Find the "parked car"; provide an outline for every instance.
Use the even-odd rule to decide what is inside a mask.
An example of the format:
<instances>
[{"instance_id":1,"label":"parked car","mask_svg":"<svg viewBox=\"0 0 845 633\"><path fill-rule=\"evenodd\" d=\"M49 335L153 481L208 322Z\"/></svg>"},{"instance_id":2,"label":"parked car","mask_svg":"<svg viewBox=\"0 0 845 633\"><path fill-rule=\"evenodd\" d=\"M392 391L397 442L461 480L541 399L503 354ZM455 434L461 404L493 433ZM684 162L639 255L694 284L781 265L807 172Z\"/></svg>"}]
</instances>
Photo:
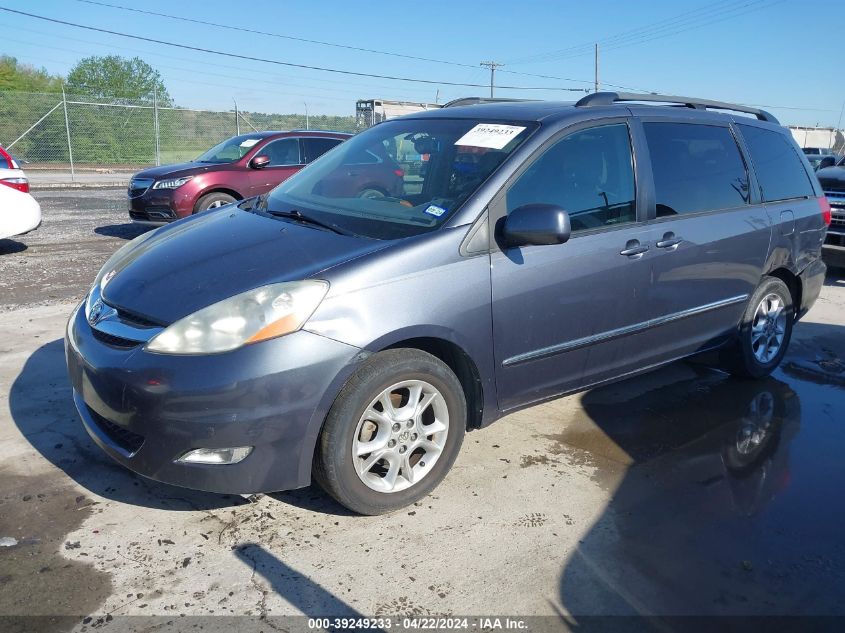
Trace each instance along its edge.
<instances>
[{"instance_id":1,"label":"parked car","mask_svg":"<svg viewBox=\"0 0 845 633\"><path fill-rule=\"evenodd\" d=\"M258 132L236 136L221 142L191 162L157 167L139 172L132 177L128 190L129 212L131 219L138 223L160 225L203 211L216 208L246 198L265 193L298 171L305 165L350 137L346 132L297 131Z\"/></svg>"},{"instance_id":2,"label":"parked car","mask_svg":"<svg viewBox=\"0 0 845 633\"><path fill-rule=\"evenodd\" d=\"M0 184L10 187L24 193L28 193L30 189L29 182L17 160L0 146Z\"/></svg>"},{"instance_id":3,"label":"parked car","mask_svg":"<svg viewBox=\"0 0 845 633\"><path fill-rule=\"evenodd\" d=\"M838 161L842 159L842 156L838 154L815 154L811 155L805 155L812 168L817 171L817 170L835 165Z\"/></svg>"},{"instance_id":4,"label":"parked car","mask_svg":"<svg viewBox=\"0 0 845 633\"><path fill-rule=\"evenodd\" d=\"M435 488L453 464L467 430L483 427L510 412L706 351L719 350L720 365L738 376L760 378L774 371L786 352L794 323L816 302L826 273L820 252L831 213L811 169L787 130L763 110L689 98L678 107L631 102L676 102L677 96L595 93L572 104L541 102L492 103L438 109L387 121L362 132L260 198L199 215L143 235L111 256L67 326L66 350L73 395L85 428L104 451L124 466L153 479L212 492L245 493L296 488L315 480L344 505L365 515L391 511L418 500ZM408 142L427 163L421 186L383 197L361 197L342 185L342 174L364 153L391 155ZM754 114L753 119L706 108Z\"/></svg>"},{"instance_id":5,"label":"parked car","mask_svg":"<svg viewBox=\"0 0 845 633\"><path fill-rule=\"evenodd\" d=\"M809 147L805 147L801 149L805 155L810 156L818 156L833 155L834 153L831 148Z\"/></svg>"},{"instance_id":6,"label":"parked car","mask_svg":"<svg viewBox=\"0 0 845 633\"><path fill-rule=\"evenodd\" d=\"M822 251L824 260L832 267L845 268L845 158L841 158L835 165L819 169L816 174L822 189L831 206L831 221Z\"/></svg>"},{"instance_id":7,"label":"parked car","mask_svg":"<svg viewBox=\"0 0 845 633\"><path fill-rule=\"evenodd\" d=\"M7 186L0 186L0 239L19 236L37 229L41 223L41 209L37 201L28 193L21 191L15 187Z\"/></svg>"}]
</instances>

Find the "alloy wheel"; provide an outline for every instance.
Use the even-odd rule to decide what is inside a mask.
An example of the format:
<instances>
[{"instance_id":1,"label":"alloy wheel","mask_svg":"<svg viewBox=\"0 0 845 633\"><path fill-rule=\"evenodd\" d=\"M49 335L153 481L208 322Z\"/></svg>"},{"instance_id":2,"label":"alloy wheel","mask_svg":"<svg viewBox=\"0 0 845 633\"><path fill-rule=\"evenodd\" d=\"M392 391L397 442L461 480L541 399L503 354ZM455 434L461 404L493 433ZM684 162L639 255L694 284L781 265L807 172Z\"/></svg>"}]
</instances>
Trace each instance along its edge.
<instances>
[{"instance_id":1,"label":"alloy wheel","mask_svg":"<svg viewBox=\"0 0 845 633\"><path fill-rule=\"evenodd\" d=\"M755 357L760 363L767 364L777 356L781 349L784 340L786 329L786 315L784 302L778 294L770 293L764 297L756 309L752 320L751 335L751 346Z\"/></svg>"},{"instance_id":2,"label":"alloy wheel","mask_svg":"<svg viewBox=\"0 0 845 633\"><path fill-rule=\"evenodd\" d=\"M443 451L449 431L449 412L445 399L438 389L423 380L409 380L397 383L384 390L371 401L358 422L353 438L352 455L356 473L363 483L371 489L385 493L399 492L416 484L430 473Z\"/></svg>"}]
</instances>

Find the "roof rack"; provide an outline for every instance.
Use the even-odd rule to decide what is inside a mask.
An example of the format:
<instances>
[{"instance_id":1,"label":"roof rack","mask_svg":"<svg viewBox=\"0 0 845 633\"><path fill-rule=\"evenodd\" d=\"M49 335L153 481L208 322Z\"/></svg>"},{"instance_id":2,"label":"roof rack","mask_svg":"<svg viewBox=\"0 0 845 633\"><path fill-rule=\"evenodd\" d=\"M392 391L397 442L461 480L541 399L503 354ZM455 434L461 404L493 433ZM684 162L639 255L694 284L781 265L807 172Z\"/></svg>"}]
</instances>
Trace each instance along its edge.
<instances>
[{"instance_id":1,"label":"roof rack","mask_svg":"<svg viewBox=\"0 0 845 633\"><path fill-rule=\"evenodd\" d=\"M487 103L510 102L517 102L532 101L526 99L506 98L502 97L498 98L492 97L461 97L448 102L441 107L445 108Z\"/></svg>"},{"instance_id":2,"label":"roof rack","mask_svg":"<svg viewBox=\"0 0 845 633\"><path fill-rule=\"evenodd\" d=\"M576 103L576 107L606 106L621 102L655 102L675 104L700 110L713 109L727 110L756 115L757 119L779 124L777 118L767 111L752 107L716 101L695 98L648 93L644 94L619 92L596 92L582 98Z\"/></svg>"}]
</instances>

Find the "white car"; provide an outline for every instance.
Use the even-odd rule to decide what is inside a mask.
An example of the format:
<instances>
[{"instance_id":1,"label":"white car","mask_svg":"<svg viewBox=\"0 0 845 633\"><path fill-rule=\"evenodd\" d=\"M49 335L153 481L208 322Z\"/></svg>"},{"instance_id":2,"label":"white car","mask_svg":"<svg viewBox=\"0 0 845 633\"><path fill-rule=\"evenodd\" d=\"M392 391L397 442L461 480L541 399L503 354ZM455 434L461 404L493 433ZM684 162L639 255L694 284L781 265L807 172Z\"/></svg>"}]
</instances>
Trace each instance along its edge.
<instances>
[{"instance_id":1,"label":"white car","mask_svg":"<svg viewBox=\"0 0 845 633\"><path fill-rule=\"evenodd\" d=\"M14 158L7 151L0 147L0 184L4 185L25 193L29 193L29 182L21 168Z\"/></svg>"},{"instance_id":2,"label":"white car","mask_svg":"<svg viewBox=\"0 0 845 633\"><path fill-rule=\"evenodd\" d=\"M4 185L0 184L0 239L21 235L37 228L41 223L41 209L39 204L29 193L25 193Z\"/></svg>"}]
</instances>

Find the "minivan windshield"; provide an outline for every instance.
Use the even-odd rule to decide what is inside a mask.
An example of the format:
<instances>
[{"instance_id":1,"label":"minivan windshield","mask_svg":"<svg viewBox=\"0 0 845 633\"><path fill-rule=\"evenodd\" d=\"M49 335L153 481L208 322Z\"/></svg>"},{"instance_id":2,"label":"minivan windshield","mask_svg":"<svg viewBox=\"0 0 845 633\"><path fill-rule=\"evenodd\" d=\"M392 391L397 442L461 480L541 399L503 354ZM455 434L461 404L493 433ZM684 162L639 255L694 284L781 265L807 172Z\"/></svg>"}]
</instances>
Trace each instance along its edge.
<instances>
[{"instance_id":1,"label":"minivan windshield","mask_svg":"<svg viewBox=\"0 0 845 633\"><path fill-rule=\"evenodd\" d=\"M194 162L208 163L217 164L230 163L240 159L254 146L262 140L262 136L258 136L254 135L241 135L233 137L224 141L210 149L195 159Z\"/></svg>"},{"instance_id":2,"label":"minivan windshield","mask_svg":"<svg viewBox=\"0 0 845 633\"><path fill-rule=\"evenodd\" d=\"M256 209L282 216L295 211L350 233L378 239L396 239L431 231L443 225L492 173L537 127L537 123L432 118L428 119L396 119L379 124L344 142L274 189L256 205Z\"/></svg>"}]
</instances>

